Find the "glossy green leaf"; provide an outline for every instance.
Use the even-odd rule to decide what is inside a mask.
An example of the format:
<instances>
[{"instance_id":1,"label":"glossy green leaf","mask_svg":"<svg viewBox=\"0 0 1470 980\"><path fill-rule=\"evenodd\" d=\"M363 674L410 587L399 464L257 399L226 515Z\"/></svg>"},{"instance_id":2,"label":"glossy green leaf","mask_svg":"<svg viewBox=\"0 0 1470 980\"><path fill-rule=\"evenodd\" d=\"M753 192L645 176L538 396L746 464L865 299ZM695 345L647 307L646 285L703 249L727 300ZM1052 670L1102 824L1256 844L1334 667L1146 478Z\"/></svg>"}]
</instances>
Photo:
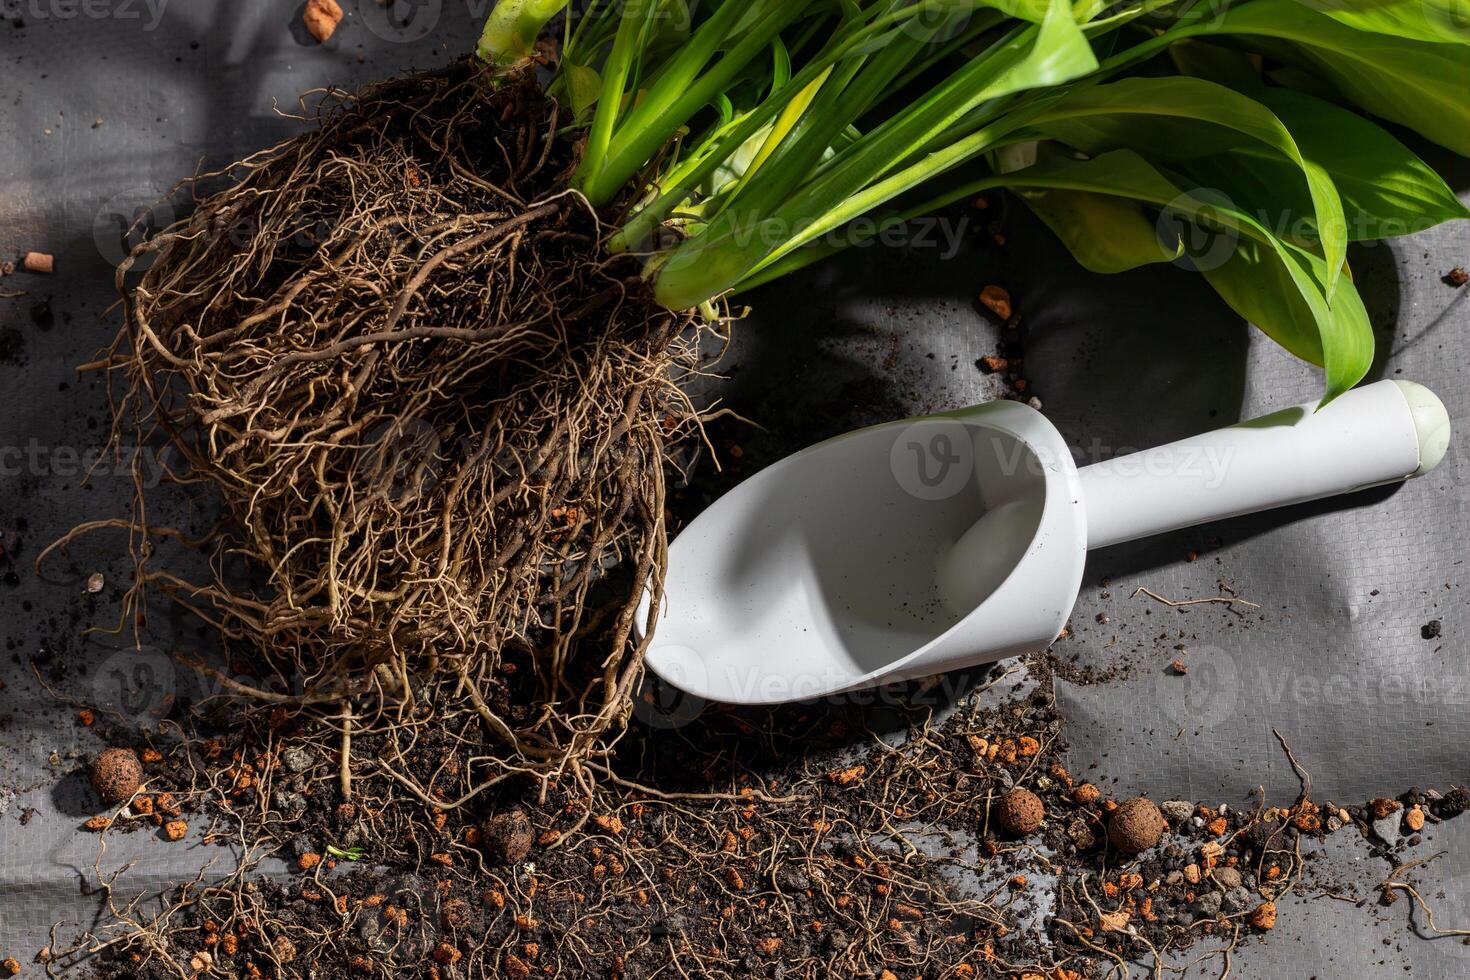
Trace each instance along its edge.
<instances>
[{"instance_id":1,"label":"glossy green leaf","mask_svg":"<svg viewBox=\"0 0 1470 980\"><path fill-rule=\"evenodd\" d=\"M1010 16L1036 23L1043 21L1050 6L1047 0L980 0L984 5L1001 11Z\"/></svg>"},{"instance_id":2,"label":"glossy green leaf","mask_svg":"<svg viewBox=\"0 0 1470 980\"><path fill-rule=\"evenodd\" d=\"M1371 365L1375 338L1351 280L1342 280L1330 303L1325 294L1329 269L1321 256L1280 240L1261 224L1226 200L1212 200L1182 189L1136 153L1120 149L1086 161L1054 160L993 178L986 183L1018 189L1084 191L1132 199L1189 219L1212 235L1196 262L1230 305L1293 354L1324 366L1326 373L1324 404L1357 384Z\"/></svg>"},{"instance_id":3,"label":"glossy green leaf","mask_svg":"<svg viewBox=\"0 0 1470 980\"><path fill-rule=\"evenodd\" d=\"M1061 83L1087 74L1099 66L1089 44L1073 19L1068 0L1050 0L1049 13L1041 25L1022 24L999 38L983 57L969 61L947 80L823 162L809 181L804 165L793 173L787 168L796 156L774 159L758 173L743 201L724 210L699 236L676 247L654 275L655 297L668 308L685 309L716 296L788 253L990 148L990 141L959 142L932 153L922 152L941 136L952 133L981 103L1018 91ZM907 161L917 153L922 157L897 168L894 161ZM851 121L834 118L819 120L830 128L831 123ZM875 65L890 52L886 48L873 58ZM813 105L812 115L822 115L826 107ZM833 140L817 141L824 153Z\"/></svg>"},{"instance_id":4,"label":"glossy green leaf","mask_svg":"<svg viewBox=\"0 0 1470 980\"><path fill-rule=\"evenodd\" d=\"M601 94L602 82L600 75L593 69L584 65L568 64L563 66L563 76L566 80L569 99L574 114L579 118L596 104Z\"/></svg>"},{"instance_id":5,"label":"glossy green leaf","mask_svg":"<svg viewBox=\"0 0 1470 980\"><path fill-rule=\"evenodd\" d=\"M1391 35L1413 40L1447 43L1470 44L1470 0L1313 0L1315 6L1328 16L1355 29Z\"/></svg>"},{"instance_id":6,"label":"glossy green leaf","mask_svg":"<svg viewBox=\"0 0 1470 980\"><path fill-rule=\"evenodd\" d=\"M1210 26L1210 30L1286 42L1267 46L1272 54L1288 61L1294 61L1326 78L1347 98L1370 112L1413 128L1426 137L1463 155L1470 155L1470 45L1410 39L1399 35L1361 30L1298 0L1253 0L1230 7Z\"/></svg>"},{"instance_id":7,"label":"glossy green leaf","mask_svg":"<svg viewBox=\"0 0 1470 980\"><path fill-rule=\"evenodd\" d=\"M1176 237L1174 250L1167 249L1161 237L1159 223L1152 219L1137 202L1127 198L1094 192L1058 189L1018 188L1016 193L1065 245L1074 258L1085 268L1098 273L1117 273L1150 264L1174 261L1184 253L1182 243Z\"/></svg>"},{"instance_id":8,"label":"glossy green leaf","mask_svg":"<svg viewBox=\"0 0 1470 980\"><path fill-rule=\"evenodd\" d=\"M1264 88L1255 95L1271 107L1292 132L1300 147L1325 167L1341 195L1350 241L1376 240L1418 232L1450 220L1470 218L1470 213L1440 176L1399 140L1370 120L1344 108L1303 93L1277 88ZM1291 167L1278 158L1258 154L1232 153L1224 157L1193 162L1184 166L1193 176L1221 187L1247 205L1273 201L1279 209L1264 219L1281 237L1295 237L1287 231L1312 207L1302 194L1294 201L1282 200L1290 187Z\"/></svg>"},{"instance_id":9,"label":"glossy green leaf","mask_svg":"<svg viewBox=\"0 0 1470 980\"><path fill-rule=\"evenodd\" d=\"M1347 234L1341 199L1326 169L1298 146L1291 133L1271 109L1251 97L1205 79L1186 77L1137 77L1102 85L1083 87L1032 122L1034 128L1092 154L1128 147L1153 159L1174 160L1195 158L1229 150L1240 143L1240 136L1282 156L1299 170L1310 197L1317 231L1329 269L1339 270L1345 261ZM1333 270L1326 280L1328 295L1335 287L1338 273Z\"/></svg>"},{"instance_id":10,"label":"glossy green leaf","mask_svg":"<svg viewBox=\"0 0 1470 980\"><path fill-rule=\"evenodd\" d=\"M990 99L1026 89L1039 88L1075 79L1099 66L1089 41L1072 17L1069 4L1061 0L1040 4L1046 8L1045 15L1039 18L1039 31L1030 50L1022 60L1005 71L981 91L982 98Z\"/></svg>"},{"instance_id":11,"label":"glossy green leaf","mask_svg":"<svg viewBox=\"0 0 1470 980\"><path fill-rule=\"evenodd\" d=\"M1376 343L1366 309L1351 279L1343 279L1330 301L1315 302L1300 289L1303 280L1321 283L1326 270L1319 256L1287 244L1284 251L1250 239L1241 239L1223 261L1200 266L1201 273L1234 311L1259 326L1293 355L1324 367L1327 382L1323 405L1356 385L1371 367Z\"/></svg>"}]
</instances>

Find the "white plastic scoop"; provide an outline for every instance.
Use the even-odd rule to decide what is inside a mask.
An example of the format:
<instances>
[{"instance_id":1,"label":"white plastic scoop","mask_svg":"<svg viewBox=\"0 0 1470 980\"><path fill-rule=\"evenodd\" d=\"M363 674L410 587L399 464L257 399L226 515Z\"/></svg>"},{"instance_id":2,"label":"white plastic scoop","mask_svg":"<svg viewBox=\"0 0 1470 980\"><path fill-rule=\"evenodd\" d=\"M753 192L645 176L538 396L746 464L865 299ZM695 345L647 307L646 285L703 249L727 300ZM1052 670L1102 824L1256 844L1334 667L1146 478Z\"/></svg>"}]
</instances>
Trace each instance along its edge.
<instances>
[{"instance_id":1,"label":"white plastic scoop","mask_svg":"<svg viewBox=\"0 0 1470 980\"><path fill-rule=\"evenodd\" d=\"M1449 448L1450 422L1444 406L1430 390L1407 381L1381 381L1347 393L1319 411L1314 402L1214 432L1078 469L1061 435L1042 414L1007 400L858 430L791 455L736 487L685 528L670 548L666 596L646 662L662 678L690 694L727 703L766 704L800 700L986 663L1048 646L1063 628L1077 595L1087 551L1188 526L1398 481L1433 469Z\"/></svg>"}]
</instances>

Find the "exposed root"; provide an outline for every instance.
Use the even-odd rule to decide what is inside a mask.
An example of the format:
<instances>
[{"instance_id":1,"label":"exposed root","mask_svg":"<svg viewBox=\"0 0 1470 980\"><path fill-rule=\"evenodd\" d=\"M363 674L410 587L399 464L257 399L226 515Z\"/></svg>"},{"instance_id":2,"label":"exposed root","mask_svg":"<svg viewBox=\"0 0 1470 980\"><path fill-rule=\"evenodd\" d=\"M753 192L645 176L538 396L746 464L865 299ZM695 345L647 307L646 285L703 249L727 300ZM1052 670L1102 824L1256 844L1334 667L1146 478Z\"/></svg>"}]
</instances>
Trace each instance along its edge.
<instances>
[{"instance_id":1,"label":"exposed root","mask_svg":"<svg viewBox=\"0 0 1470 980\"><path fill-rule=\"evenodd\" d=\"M500 750L483 769L547 775L603 751L628 715L644 647L633 621L646 583L657 607L665 558L664 506L666 449L699 425L674 382L701 324L652 304L634 259L603 257L600 217L567 183L577 146L557 134L558 109L527 81L496 84L463 64L380 84L358 95L326 93L319 128L240 162L228 187L203 200L193 215L139 247L118 271L126 323L104 359L114 405L116 443L166 440L183 461L172 480L206 487L221 500L228 521L206 541L214 555L212 581L188 581L161 567L154 545L178 531L154 527L141 484L128 528L137 569L121 624L141 633L150 591L168 596L218 628L234 661L250 663L252 685L213 674L232 691L334 727L344 756L370 732L411 741L411 728L453 705L471 706ZM339 780L344 796L351 794L354 760L342 759ZM392 744L371 764L389 768L403 746Z\"/></svg>"}]
</instances>

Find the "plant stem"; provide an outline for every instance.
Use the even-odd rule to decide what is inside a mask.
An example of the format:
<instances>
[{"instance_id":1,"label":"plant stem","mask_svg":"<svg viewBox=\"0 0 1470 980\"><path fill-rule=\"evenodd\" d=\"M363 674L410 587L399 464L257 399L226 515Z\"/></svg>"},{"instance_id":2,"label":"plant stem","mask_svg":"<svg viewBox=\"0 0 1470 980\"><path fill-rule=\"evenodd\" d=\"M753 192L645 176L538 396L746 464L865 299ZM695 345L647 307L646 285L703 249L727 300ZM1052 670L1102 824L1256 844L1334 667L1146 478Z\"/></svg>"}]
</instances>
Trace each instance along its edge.
<instances>
[{"instance_id":1,"label":"plant stem","mask_svg":"<svg viewBox=\"0 0 1470 980\"><path fill-rule=\"evenodd\" d=\"M747 11L743 4L731 2L718 9L665 68L655 84L644 92L615 132L621 89L627 75L615 46L585 157L573 183L595 204L608 204L638 173L659 148L703 106L713 101L754 58L767 49L774 37L802 14L809 3L796 0L756 0L754 23L747 24L743 33L731 34ZM619 73L618 94L610 105L608 98L614 66ZM722 46L733 39L734 45L721 53ZM624 42L624 32L620 29L618 43ZM719 53L712 67L705 69Z\"/></svg>"},{"instance_id":2,"label":"plant stem","mask_svg":"<svg viewBox=\"0 0 1470 980\"><path fill-rule=\"evenodd\" d=\"M477 47L477 55L484 62L499 67L509 67L527 62L533 55L537 38L547 23L567 6L569 0L498 0L488 16Z\"/></svg>"}]
</instances>

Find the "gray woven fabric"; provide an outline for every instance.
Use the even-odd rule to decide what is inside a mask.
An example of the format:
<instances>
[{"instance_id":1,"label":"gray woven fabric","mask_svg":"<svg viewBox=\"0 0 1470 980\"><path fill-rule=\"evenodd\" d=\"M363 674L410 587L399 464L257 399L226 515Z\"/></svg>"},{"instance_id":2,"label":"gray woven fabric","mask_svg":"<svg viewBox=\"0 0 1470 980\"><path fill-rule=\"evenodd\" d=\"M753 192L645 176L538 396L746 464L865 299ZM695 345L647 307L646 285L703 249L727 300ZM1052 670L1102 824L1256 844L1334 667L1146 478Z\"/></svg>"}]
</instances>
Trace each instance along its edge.
<instances>
[{"instance_id":1,"label":"gray woven fabric","mask_svg":"<svg viewBox=\"0 0 1470 980\"><path fill-rule=\"evenodd\" d=\"M37 579L29 569L37 550L81 518L125 513L127 480L112 467L79 487L82 461L105 440L105 394L95 378L76 379L71 370L110 338L111 267L120 256L118 222L197 167L217 165L294 132L298 123L278 115L303 90L330 83L348 86L406 68L436 66L467 49L485 3L395 3L386 10L411 17L396 26L375 2L347 3L348 19L325 47L308 42L289 3L4 1L5 16L26 26L1 26L0 256L38 249L57 254L56 275L0 280L31 295L0 302L0 528L17 560L0 566L1 639L0 747L0 953L30 961L54 919L87 922L98 900L85 893L97 839L79 828L91 809L77 759L98 747L95 732L77 726L74 708L44 691L28 664L41 655L57 689L86 702L115 693L118 642L78 639L79 627L111 618L127 568L119 539L90 540ZM1403 487L1199 529L1094 555L1062 655L1101 669L1127 668L1104 684L1057 683L1078 771L1096 762L1124 791L1239 802L1257 785L1286 801L1298 784L1271 730L1277 728L1312 774L1316 798L1345 802L1470 779L1470 669L1465 568L1470 519L1470 289L1449 288L1439 276L1470 258L1470 227L1462 223L1354 254L1359 283L1381 335L1380 376L1414 378L1437 389L1459 426L1450 457L1437 473ZM1317 379L1226 310L1195 275L1164 267L1104 278L1079 272L1052 237L1024 214L1009 214L1003 250L977 224L953 243L939 235L898 250L864 249L751 297L759 312L739 330L718 394L769 431L751 438L753 464L848 427L995 398L1002 387L973 363L1007 338L973 301L986 282L1008 286L1022 312L1026 371L1036 395L1084 459L1165 441L1313 396ZM1241 952L1236 971L1251 978L1333 975L1460 977L1470 970L1470 946L1414 937L1404 901L1390 908L1290 899L1272 941ZM1449 851L1418 878L1444 926L1470 926L1470 820L1437 827L1410 857ZM220 851L163 844L141 834L113 843L106 866L137 859L134 887L191 877ZM1347 891L1367 895L1389 868L1340 834L1321 857ZM1219 605L1172 609L1135 593L1140 586L1171 598L1219 595L1221 581L1261 608L1238 617ZM1194 669L1183 679L1164 671L1182 642ZM1470 180L1465 161L1444 161L1461 192ZM192 635L192 623L157 622L162 637ZM97 570L109 584L92 596L83 581ZM1443 622L1439 639L1420 638L1430 619Z\"/></svg>"}]
</instances>

